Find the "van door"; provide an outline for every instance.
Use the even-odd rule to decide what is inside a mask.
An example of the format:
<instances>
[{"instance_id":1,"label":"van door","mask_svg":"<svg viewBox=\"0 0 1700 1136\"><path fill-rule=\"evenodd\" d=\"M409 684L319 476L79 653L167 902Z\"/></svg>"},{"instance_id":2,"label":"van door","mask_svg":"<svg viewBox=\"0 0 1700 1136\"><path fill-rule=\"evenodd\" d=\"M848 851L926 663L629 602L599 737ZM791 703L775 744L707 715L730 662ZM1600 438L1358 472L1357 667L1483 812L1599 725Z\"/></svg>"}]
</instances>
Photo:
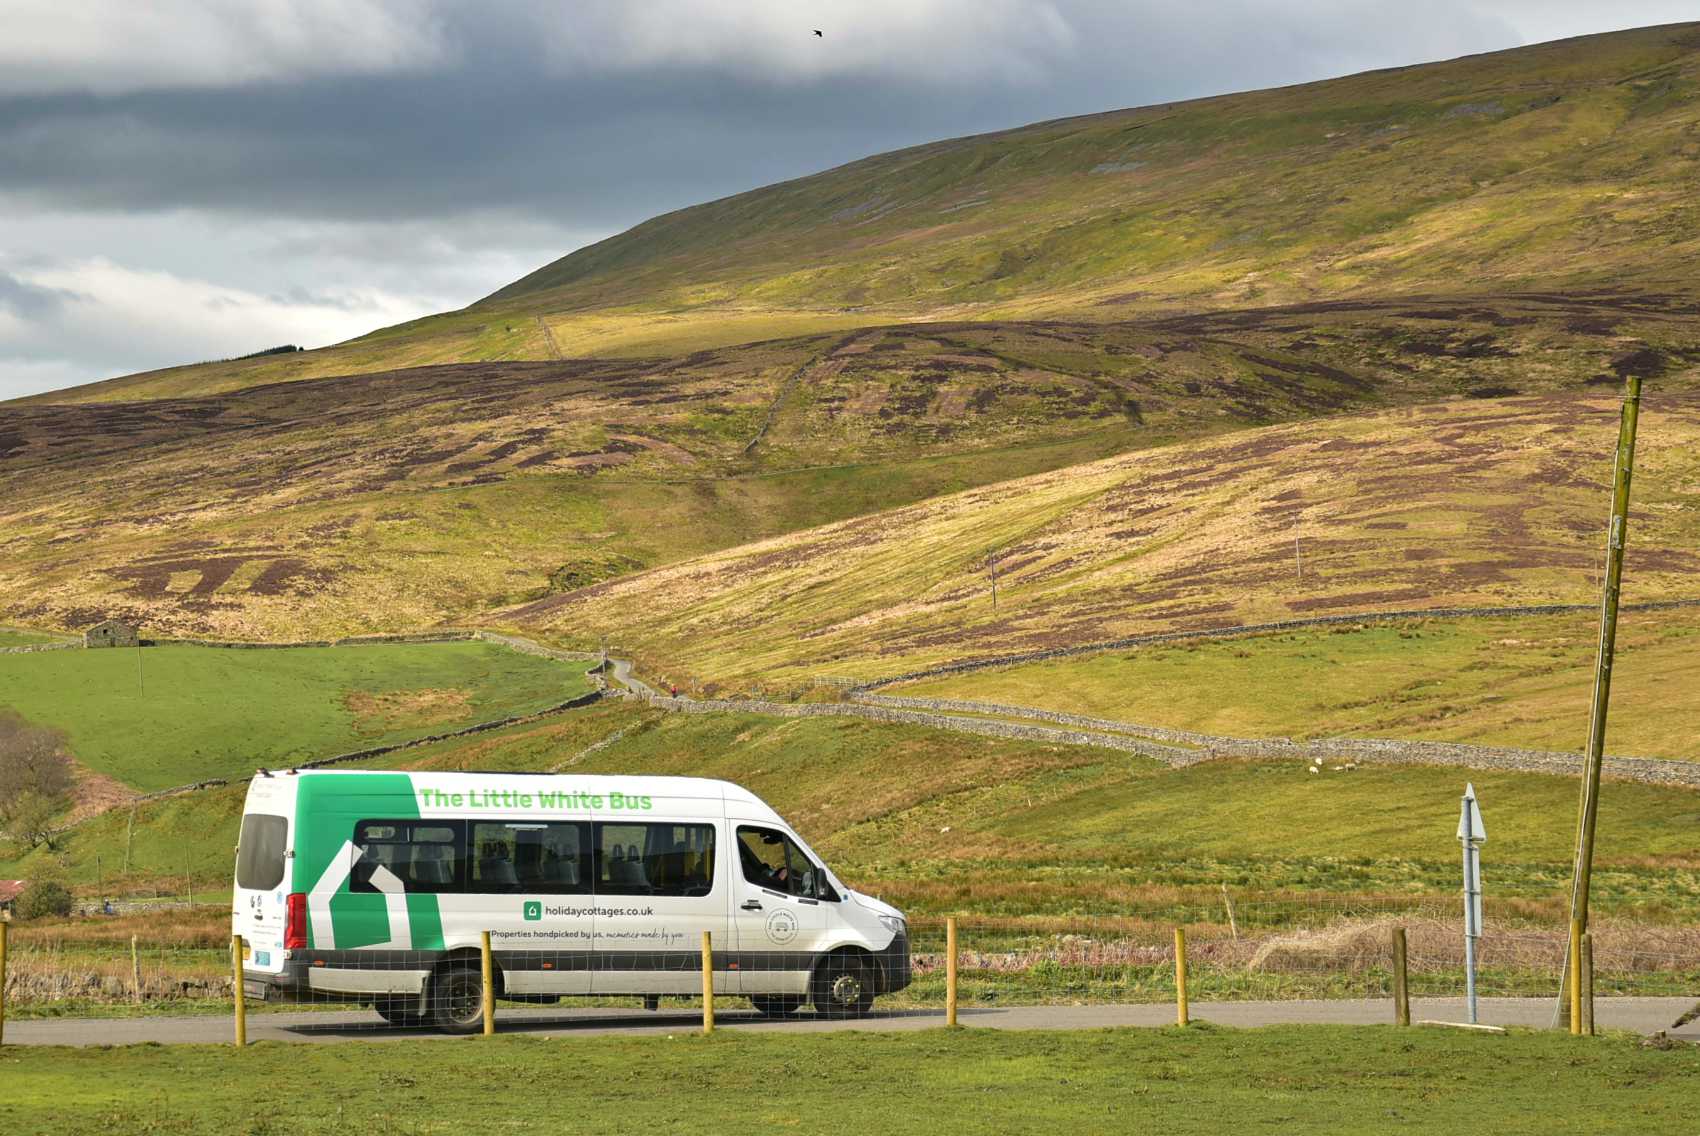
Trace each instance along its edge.
<instances>
[{"instance_id":1,"label":"van door","mask_svg":"<svg viewBox=\"0 0 1700 1136\"><path fill-rule=\"evenodd\" d=\"M722 868L721 823L711 818L597 821L593 841L595 896L592 991L597 994L701 994L701 934L710 931L718 956L725 948L727 924L727 892ZM724 971L716 965L715 991L733 993Z\"/></svg>"},{"instance_id":2,"label":"van door","mask_svg":"<svg viewBox=\"0 0 1700 1136\"><path fill-rule=\"evenodd\" d=\"M270 974L281 973L284 965L289 828L288 816L256 811L244 814L238 840L237 865L232 911L234 932L242 938L244 970Z\"/></svg>"},{"instance_id":3,"label":"van door","mask_svg":"<svg viewBox=\"0 0 1700 1136\"><path fill-rule=\"evenodd\" d=\"M736 957L740 993L807 996L810 973L820 952L825 948L827 921L821 898L831 889L822 872L790 835L772 825L731 821L736 858L731 867Z\"/></svg>"}]
</instances>

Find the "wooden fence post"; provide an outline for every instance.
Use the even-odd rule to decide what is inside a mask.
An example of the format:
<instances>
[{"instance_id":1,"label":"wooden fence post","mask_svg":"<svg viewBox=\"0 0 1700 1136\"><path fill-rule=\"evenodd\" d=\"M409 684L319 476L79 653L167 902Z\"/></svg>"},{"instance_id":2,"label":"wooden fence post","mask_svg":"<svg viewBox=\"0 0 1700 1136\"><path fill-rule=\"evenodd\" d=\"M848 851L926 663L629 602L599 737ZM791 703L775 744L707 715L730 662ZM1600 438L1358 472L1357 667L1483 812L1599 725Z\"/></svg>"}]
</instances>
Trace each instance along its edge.
<instances>
[{"instance_id":1,"label":"wooden fence post","mask_svg":"<svg viewBox=\"0 0 1700 1136\"><path fill-rule=\"evenodd\" d=\"M3 1044L5 1015L5 992L6 970L7 940L9 924L6 920L0 918L0 1044Z\"/></svg>"},{"instance_id":2,"label":"wooden fence post","mask_svg":"<svg viewBox=\"0 0 1700 1136\"><path fill-rule=\"evenodd\" d=\"M1569 968L1570 1004L1569 1032L1573 1035L1580 1035L1582 1026L1581 1015L1581 957L1582 925L1579 919L1573 918L1570 925L1569 948Z\"/></svg>"},{"instance_id":3,"label":"wooden fence post","mask_svg":"<svg viewBox=\"0 0 1700 1136\"><path fill-rule=\"evenodd\" d=\"M142 994L137 937L136 933L131 935L130 946L132 965L132 1001L139 1005L142 1000Z\"/></svg>"},{"instance_id":4,"label":"wooden fence post","mask_svg":"<svg viewBox=\"0 0 1700 1136\"><path fill-rule=\"evenodd\" d=\"M947 942L946 947L946 1007L947 1027L957 1026L958 990L958 948L956 920L954 916L949 916L946 923Z\"/></svg>"},{"instance_id":5,"label":"wooden fence post","mask_svg":"<svg viewBox=\"0 0 1700 1136\"><path fill-rule=\"evenodd\" d=\"M702 1031L704 1035L712 1034L714 1027L714 1005L712 935L709 930L703 930L701 938L703 1017Z\"/></svg>"},{"instance_id":6,"label":"wooden fence post","mask_svg":"<svg viewBox=\"0 0 1700 1136\"><path fill-rule=\"evenodd\" d=\"M1184 1027L1189 1024L1187 988L1186 945L1184 928L1176 927L1174 932L1175 948L1175 972L1177 1007L1177 1024Z\"/></svg>"},{"instance_id":7,"label":"wooden fence post","mask_svg":"<svg viewBox=\"0 0 1700 1136\"><path fill-rule=\"evenodd\" d=\"M481 962L482 974L481 993L483 1028L483 1036L494 1036L494 973L490 931L482 931L481 936Z\"/></svg>"},{"instance_id":8,"label":"wooden fence post","mask_svg":"<svg viewBox=\"0 0 1700 1136\"><path fill-rule=\"evenodd\" d=\"M234 935L231 946L233 979L235 1044L239 1049L246 1046L245 991L243 977L243 942L240 935Z\"/></svg>"},{"instance_id":9,"label":"wooden fence post","mask_svg":"<svg viewBox=\"0 0 1700 1136\"><path fill-rule=\"evenodd\" d=\"M1407 955L1407 937L1405 927L1393 927L1392 934L1393 956L1393 989L1396 1025L1403 1026L1410 1026L1410 1012L1408 992Z\"/></svg>"},{"instance_id":10,"label":"wooden fence post","mask_svg":"<svg viewBox=\"0 0 1700 1136\"><path fill-rule=\"evenodd\" d=\"M1581 1031L1584 1035L1593 1036L1595 1032L1594 1011L1594 982L1591 932L1584 932L1581 939Z\"/></svg>"}]
</instances>

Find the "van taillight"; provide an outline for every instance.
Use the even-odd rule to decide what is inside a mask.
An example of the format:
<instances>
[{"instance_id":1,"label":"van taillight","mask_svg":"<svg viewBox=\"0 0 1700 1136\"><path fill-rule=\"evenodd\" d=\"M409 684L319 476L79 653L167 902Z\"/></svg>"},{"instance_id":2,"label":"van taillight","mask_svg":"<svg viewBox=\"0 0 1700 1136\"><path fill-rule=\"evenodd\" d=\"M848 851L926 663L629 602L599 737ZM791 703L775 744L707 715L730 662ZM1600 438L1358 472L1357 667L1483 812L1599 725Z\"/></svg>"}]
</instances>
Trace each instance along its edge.
<instances>
[{"instance_id":1,"label":"van taillight","mask_svg":"<svg viewBox=\"0 0 1700 1136\"><path fill-rule=\"evenodd\" d=\"M292 893L287 896L284 938L284 949L305 949L307 945L307 896L303 893Z\"/></svg>"}]
</instances>

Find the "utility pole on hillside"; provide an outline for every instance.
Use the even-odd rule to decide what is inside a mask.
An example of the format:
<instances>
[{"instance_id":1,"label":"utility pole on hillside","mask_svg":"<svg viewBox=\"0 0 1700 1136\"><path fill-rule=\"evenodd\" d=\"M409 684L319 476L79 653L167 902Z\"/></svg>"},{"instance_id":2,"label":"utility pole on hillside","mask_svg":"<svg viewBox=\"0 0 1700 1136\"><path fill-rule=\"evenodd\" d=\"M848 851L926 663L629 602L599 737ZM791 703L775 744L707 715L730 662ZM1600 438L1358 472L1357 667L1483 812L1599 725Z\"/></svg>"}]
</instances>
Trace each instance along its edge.
<instances>
[{"instance_id":1,"label":"utility pole on hillside","mask_svg":"<svg viewBox=\"0 0 1700 1136\"><path fill-rule=\"evenodd\" d=\"M1571 920L1585 932L1588 924L1589 895L1600 782L1614 652L1627 521L1641 389L1640 376L1628 376L1620 418L1620 430L1614 462L1613 495L1608 529L1599 639L1584 770L1582 778L1571 904ZM1573 970L1567 953L1565 988ZM1591 1007L1584 1010L1584 1021L1591 1015Z\"/></svg>"}]
</instances>

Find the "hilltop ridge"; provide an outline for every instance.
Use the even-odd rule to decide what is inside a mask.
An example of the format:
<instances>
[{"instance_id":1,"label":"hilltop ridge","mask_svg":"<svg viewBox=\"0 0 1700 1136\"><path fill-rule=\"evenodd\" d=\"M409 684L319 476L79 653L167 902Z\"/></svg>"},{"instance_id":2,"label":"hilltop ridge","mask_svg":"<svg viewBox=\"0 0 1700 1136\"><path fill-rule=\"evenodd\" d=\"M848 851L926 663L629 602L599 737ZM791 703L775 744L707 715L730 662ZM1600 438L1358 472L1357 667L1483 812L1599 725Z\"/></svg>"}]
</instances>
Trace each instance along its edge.
<instances>
[{"instance_id":1,"label":"hilltop ridge","mask_svg":"<svg viewBox=\"0 0 1700 1136\"><path fill-rule=\"evenodd\" d=\"M1595 288L1691 294L1700 240L1700 23L1591 36L1282 88L1063 119L909 148L659 216L548 264L464 309L396 326L317 352L160 370L39 397L35 401L91 401L209 394L256 384L440 363L590 356L648 357L917 319L1126 318L1129 314L1283 304L1331 298Z\"/></svg>"}]
</instances>

